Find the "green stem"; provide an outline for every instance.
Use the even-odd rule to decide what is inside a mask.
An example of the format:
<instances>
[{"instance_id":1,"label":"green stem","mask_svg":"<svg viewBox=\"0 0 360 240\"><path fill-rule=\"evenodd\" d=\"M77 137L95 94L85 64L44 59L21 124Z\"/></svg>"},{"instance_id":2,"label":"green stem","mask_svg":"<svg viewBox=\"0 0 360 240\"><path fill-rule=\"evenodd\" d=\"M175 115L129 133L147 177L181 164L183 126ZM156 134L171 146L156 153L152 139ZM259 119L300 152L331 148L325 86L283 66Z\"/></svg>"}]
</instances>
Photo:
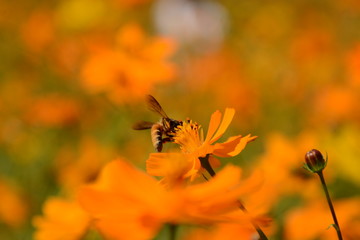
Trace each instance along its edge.
<instances>
[{"instance_id":1,"label":"green stem","mask_svg":"<svg viewBox=\"0 0 360 240\"><path fill-rule=\"evenodd\" d=\"M319 177L323 188L325 193L328 204L332 215L334 223L334 227L337 233L338 237L339 240L343 240L339 224L338 223L335 211L329 194L322 171L321 171L319 172L318 173Z\"/></svg>"},{"instance_id":2,"label":"green stem","mask_svg":"<svg viewBox=\"0 0 360 240\"><path fill-rule=\"evenodd\" d=\"M209 162L209 158L210 154L208 154L204 157L199 157L200 162L202 167L213 177L216 175L215 171L214 171ZM264 233L258 225L253 221L251 221L251 223L259 235L260 239L261 240L268 240L267 236ZM239 208L246 214L248 214L248 212L244 205L239 201ZM202 176L207 180L208 180L204 175Z\"/></svg>"}]
</instances>

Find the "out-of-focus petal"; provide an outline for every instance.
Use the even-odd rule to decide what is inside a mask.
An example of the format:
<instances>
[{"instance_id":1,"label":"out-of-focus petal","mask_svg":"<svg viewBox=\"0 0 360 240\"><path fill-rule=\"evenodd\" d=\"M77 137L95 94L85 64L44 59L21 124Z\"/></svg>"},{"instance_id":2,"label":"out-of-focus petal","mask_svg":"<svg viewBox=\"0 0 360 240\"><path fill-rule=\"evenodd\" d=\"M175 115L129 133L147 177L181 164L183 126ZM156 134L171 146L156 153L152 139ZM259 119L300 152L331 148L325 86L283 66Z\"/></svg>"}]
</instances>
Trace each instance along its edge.
<instances>
[{"instance_id":1,"label":"out-of-focus petal","mask_svg":"<svg viewBox=\"0 0 360 240\"><path fill-rule=\"evenodd\" d=\"M28 212L28 207L25 201L25 199L19 191L6 181L0 178L0 221L10 226L15 228L21 226L27 218Z\"/></svg>"},{"instance_id":2,"label":"out-of-focus petal","mask_svg":"<svg viewBox=\"0 0 360 240\"><path fill-rule=\"evenodd\" d=\"M197 158L190 155L179 153L152 153L146 161L146 166L147 172L151 175L165 177L162 179L162 183L169 187L170 186L184 181L184 179L189 177L194 180L200 167L200 162Z\"/></svg>"},{"instance_id":3,"label":"out-of-focus petal","mask_svg":"<svg viewBox=\"0 0 360 240\"><path fill-rule=\"evenodd\" d=\"M194 185L189 187L189 195L190 195L195 198L209 198L214 195L214 192L218 192L227 191L223 189L229 189L230 186L234 186L238 183L241 176L241 169L237 167L230 165L228 165L213 178L207 182L200 184Z\"/></svg>"},{"instance_id":4,"label":"out-of-focus petal","mask_svg":"<svg viewBox=\"0 0 360 240\"><path fill-rule=\"evenodd\" d=\"M140 47L144 44L145 40L146 39L143 31L139 25L135 23L130 23L126 25L122 28L122 29L118 34L116 39L119 45L123 47L131 49L135 49Z\"/></svg>"},{"instance_id":5,"label":"out-of-focus petal","mask_svg":"<svg viewBox=\"0 0 360 240\"><path fill-rule=\"evenodd\" d=\"M157 59L162 60L160 59L166 58L170 56L175 52L176 46L175 42L168 38L161 38L163 39L158 39L152 42L148 48L146 49L144 49L144 55L152 59Z\"/></svg>"},{"instance_id":6,"label":"out-of-focus petal","mask_svg":"<svg viewBox=\"0 0 360 240\"><path fill-rule=\"evenodd\" d=\"M38 216L33 219L33 224L37 229L34 235L34 239L39 240L46 240L50 239L59 240L66 239L73 240L77 240L81 238L86 232L89 226L90 222L90 217L80 206L76 201L66 200L58 198L51 198L45 203L44 210L44 216Z\"/></svg>"},{"instance_id":7,"label":"out-of-focus petal","mask_svg":"<svg viewBox=\"0 0 360 240\"><path fill-rule=\"evenodd\" d=\"M173 199L157 181L150 176L138 170L122 159L108 163L103 170L98 181L94 184L83 187L79 192L78 198L81 204L84 208L96 221L96 225L99 231L103 233L108 239L152 239L163 223L167 221L168 217L173 215L173 206L176 205L176 199Z\"/></svg>"},{"instance_id":8,"label":"out-of-focus petal","mask_svg":"<svg viewBox=\"0 0 360 240\"><path fill-rule=\"evenodd\" d=\"M146 169L147 173L153 176L166 176L175 174L181 172L183 173L188 171L187 170L191 167L192 164L188 162L184 154L178 153L152 153L148 159L146 161Z\"/></svg>"},{"instance_id":9,"label":"out-of-focus petal","mask_svg":"<svg viewBox=\"0 0 360 240\"><path fill-rule=\"evenodd\" d=\"M213 178L205 183L194 185L187 188L184 195L187 204L183 211L183 215L193 219L197 219L198 223L231 221L242 222L250 220L251 216L240 211L240 203L237 199L244 197L244 194L249 194L256 190L262 182L256 175L244 181L240 179L241 175L241 169L234 166L228 165Z\"/></svg>"}]
</instances>

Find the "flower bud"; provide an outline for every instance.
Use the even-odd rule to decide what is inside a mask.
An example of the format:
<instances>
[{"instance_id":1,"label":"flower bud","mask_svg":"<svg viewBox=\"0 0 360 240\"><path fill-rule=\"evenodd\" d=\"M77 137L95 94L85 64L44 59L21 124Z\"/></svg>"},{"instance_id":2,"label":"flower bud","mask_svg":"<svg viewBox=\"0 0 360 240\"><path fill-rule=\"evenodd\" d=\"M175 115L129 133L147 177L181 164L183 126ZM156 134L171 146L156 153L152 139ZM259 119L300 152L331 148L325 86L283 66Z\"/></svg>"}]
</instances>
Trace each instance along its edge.
<instances>
[{"instance_id":1,"label":"flower bud","mask_svg":"<svg viewBox=\"0 0 360 240\"><path fill-rule=\"evenodd\" d=\"M326 157L326 161L320 151L316 150L317 149L313 149L309 151L308 151L305 156L305 161L304 168L310 171L310 172L317 173L322 171L326 166L327 162L327 158Z\"/></svg>"}]
</instances>

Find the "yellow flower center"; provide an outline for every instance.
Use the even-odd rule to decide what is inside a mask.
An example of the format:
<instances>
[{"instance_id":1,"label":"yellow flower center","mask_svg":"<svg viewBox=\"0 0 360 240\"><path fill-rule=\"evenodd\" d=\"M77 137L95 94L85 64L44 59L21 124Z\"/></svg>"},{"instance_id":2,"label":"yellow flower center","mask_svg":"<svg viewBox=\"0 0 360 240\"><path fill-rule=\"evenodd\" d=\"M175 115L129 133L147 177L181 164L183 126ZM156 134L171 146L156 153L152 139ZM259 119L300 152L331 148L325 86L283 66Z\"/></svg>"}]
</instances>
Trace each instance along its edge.
<instances>
[{"instance_id":1,"label":"yellow flower center","mask_svg":"<svg viewBox=\"0 0 360 240\"><path fill-rule=\"evenodd\" d=\"M193 153L197 150L199 149L203 142L203 132L200 125L198 123L194 122L194 123L190 120L188 120L183 122L183 124L177 127L176 132L174 138L174 142L180 145L180 149L185 153Z\"/></svg>"}]
</instances>

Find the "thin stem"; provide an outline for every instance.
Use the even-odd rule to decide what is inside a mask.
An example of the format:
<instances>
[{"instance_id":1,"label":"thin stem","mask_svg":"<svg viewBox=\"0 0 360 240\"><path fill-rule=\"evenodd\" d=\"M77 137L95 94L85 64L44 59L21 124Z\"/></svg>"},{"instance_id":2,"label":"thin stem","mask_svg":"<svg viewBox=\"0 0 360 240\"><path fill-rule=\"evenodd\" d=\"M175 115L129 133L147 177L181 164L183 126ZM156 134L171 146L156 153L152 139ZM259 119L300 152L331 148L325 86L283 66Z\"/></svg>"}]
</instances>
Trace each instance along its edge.
<instances>
[{"instance_id":1,"label":"thin stem","mask_svg":"<svg viewBox=\"0 0 360 240\"><path fill-rule=\"evenodd\" d=\"M265 234L258 225L257 223L252 220L251 219L251 223L256 230L259 235L260 239L261 240L268 240L267 236ZM248 214L248 212L243 203L239 201L239 208L246 214Z\"/></svg>"},{"instance_id":2,"label":"thin stem","mask_svg":"<svg viewBox=\"0 0 360 240\"><path fill-rule=\"evenodd\" d=\"M175 224L169 224L169 238L170 240L174 240L176 239L177 225Z\"/></svg>"},{"instance_id":3,"label":"thin stem","mask_svg":"<svg viewBox=\"0 0 360 240\"><path fill-rule=\"evenodd\" d=\"M212 176L210 177L214 177L216 174L212 167L211 166L209 162L209 158L210 154L208 154L204 157L199 157L200 162L202 167Z\"/></svg>"},{"instance_id":4,"label":"thin stem","mask_svg":"<svg viewBox=\"0 0 360 240\"><path fill-rule=\"evenodd\" d=\"M216 175L215 171L214 171L209 162L209 158L210 154L208 154L204 157L199 157L200 162L202 167L213 177ZM260 239L261 240L268 240L267 236L264 233L258 225L257 223L251 220L251 223L259 235ZM246 214L248 214L248 212L244 205L239 200L239 209L243 211ZM208 182L208 179L203 175L203 176Z\"/></svg>"},{"instance_id":5,"label":"thin stem","mask_svg":"<svg viewBox=\"0 0 360 240\"><path fill-rule=\"evenodd\" d=\"M329 194L322 171L321 171L319 172L318 173L319 177L323 188L325 193L330 210L333 218L334 223L334 227L337 233L338 237L339 240L343 240L339 224L338 223L335 211Z\"/></svg>"}]
</instances>

